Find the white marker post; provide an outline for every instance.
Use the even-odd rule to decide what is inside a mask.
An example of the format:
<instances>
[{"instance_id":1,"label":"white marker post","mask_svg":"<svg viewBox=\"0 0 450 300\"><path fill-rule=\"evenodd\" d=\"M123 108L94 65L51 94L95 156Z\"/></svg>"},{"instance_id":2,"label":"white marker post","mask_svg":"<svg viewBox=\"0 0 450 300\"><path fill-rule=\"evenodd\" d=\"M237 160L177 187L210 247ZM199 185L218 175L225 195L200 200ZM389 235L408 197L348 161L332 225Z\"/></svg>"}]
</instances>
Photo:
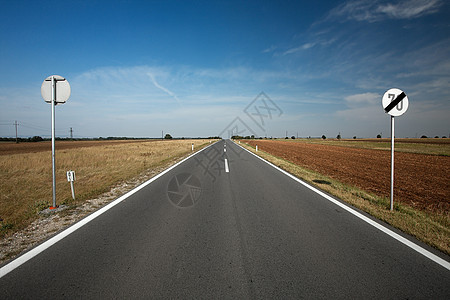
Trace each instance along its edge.
<instances>
[{"instance_id":1,"label":"white marker post","mask_svg":"<svg viewBox=\"0 0 450 300\"><path fill-rule=\"evenodd\" d=\"M46 103L51 103L52 130L52 170L53 192L53 204L49 209L53 209L57 208L56 203L56 186L55 163L55 107L57 104L61 104L65 103L68 99L70 95L71 91L68 81L64 78L58 75L52 75L45 79L41 86L41 94Z\"/></svg>"},{"instance_id":2,"label":"white marker post","mask_svg":"<svg viewBox=\"0 0 450 300\"><path fill-rule=\"evenodd\" d=\"M70 181L71 187L72 197L74 201L75 199L74 185L75 177L75 172L71 170L69 171L67 171L67 179L69 183Z\"/></svg>"},{"instance_id":3,"label":"white marker post","mask_svg":"<svg viewBox=\"0 0 450 300\"><path fill-rule=\"evenodd\" d=\"M394 141L395 137L394 124L394 117L399 116L405 113L408 108L409 104L409 100L405 93L401 90L396 88L392 88L385 93L382 98L382 105L386 113L388 113L391 117L391 169L390 206L390 210L393 211L394 186Z\"/></svg>"}]
</instances>

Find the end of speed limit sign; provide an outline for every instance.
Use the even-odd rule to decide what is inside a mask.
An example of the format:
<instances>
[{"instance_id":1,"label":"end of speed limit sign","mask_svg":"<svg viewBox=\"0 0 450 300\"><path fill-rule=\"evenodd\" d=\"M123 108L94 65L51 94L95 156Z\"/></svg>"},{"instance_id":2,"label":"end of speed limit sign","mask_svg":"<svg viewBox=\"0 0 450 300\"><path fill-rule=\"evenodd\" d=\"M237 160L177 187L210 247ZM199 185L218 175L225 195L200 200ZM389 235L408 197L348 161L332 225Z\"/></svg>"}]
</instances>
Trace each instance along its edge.
<instances>
[{"instance_id":1,"label":"end of speed limit sign","mask_svg":"<svg viewBox=\"0 0 450 300\"><path fill-rule=\"evenodd\" d=\"M405 93L401 90L396 88L392 88L385 92L382 98L382 105L386 113L394 117L399 116L405 113L408 108L409 104L408 98Z\"/></svg>"}]
</instances>

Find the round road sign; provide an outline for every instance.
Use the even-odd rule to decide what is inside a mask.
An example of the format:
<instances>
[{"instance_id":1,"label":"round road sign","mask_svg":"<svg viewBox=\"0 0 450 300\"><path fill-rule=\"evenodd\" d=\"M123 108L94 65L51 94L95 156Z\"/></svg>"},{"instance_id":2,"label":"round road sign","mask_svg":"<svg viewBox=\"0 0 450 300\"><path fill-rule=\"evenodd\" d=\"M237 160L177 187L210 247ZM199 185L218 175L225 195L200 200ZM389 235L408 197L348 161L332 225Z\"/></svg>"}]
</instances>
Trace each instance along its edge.
<instances>
[{"instance_id":1,"label":"round road sign","mask_svg":"<svg viewBox=\"0 0 450 300\"><path fill-rule=\"evenodd\" d=\"M56 86L55 97L55 104L61 104L66 102L70 96L71 90L69 83L66 79L61 76L57 75L53 75L46 78L43 82L41 86L41 94L46 103L52 103L52 77L54 77L55 82Z\"/></svg>"},{"instance_id":2,"label":"round road sign","mask_svg":"<svg viewBox=\"0 0 450 300\"><path fill-rule=\"evenodd\" d=\"M392 88L385 93L382 98L382 105L386 113L394 117L399 116L405 113L408 108L409 104L408 98L405 93L401 90L396 88Z\"/></svg>"}]
</instances>

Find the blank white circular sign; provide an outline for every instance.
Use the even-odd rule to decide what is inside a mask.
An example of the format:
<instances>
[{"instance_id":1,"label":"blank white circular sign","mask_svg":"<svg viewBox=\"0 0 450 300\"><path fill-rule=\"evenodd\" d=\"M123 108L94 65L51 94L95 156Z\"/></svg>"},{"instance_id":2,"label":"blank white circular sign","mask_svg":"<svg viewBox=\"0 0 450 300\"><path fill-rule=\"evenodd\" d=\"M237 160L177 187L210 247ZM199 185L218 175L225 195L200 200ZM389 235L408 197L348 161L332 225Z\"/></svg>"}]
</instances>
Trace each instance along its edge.
<instances>
[{"instance_id":1,"label":"blank white circular sign","mask_svg":"<svg viewBox=\"0 0 450 300\"><path fill-rule=\"evenodd\" d=\"M61 104L66 102L70 96L71 92L70 84L66 79L61 76L57 75L53 75L46 78L43 82L41 86L41 94L46 103L52 103L52 76L54 77L56 85L56 104Z\"/></svg>"}]
</instances>

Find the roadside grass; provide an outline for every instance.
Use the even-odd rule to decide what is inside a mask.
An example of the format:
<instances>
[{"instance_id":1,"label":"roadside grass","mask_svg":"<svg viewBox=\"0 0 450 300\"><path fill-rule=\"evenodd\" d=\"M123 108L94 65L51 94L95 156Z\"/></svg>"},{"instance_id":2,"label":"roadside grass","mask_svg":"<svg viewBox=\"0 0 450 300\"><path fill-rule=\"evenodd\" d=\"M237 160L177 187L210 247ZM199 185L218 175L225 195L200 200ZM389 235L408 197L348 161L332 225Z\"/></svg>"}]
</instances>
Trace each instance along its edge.
<instances>
[{"instance_id":1,"label":"roadside grass","mask_svg":"<svg viewBox=\"0 0 450 300\"><path fill-rule=\"evenodd\" d=\"M422 211L400 203L394 203L394 210L390 212L390 199L384 197L380 197L355 187L349 186L331 178L310 170L304 168L293 163L260 150L256 153L254 148L245 143L241 143L242 146L277 166L306 182L334 196L369 214L380 220L385 222L398 229L449 255L450 255L450 217L448 212L438 213L433 213Z\"/></svg>"},{"instance_id":2,"label":"roadside grass","mask_svg":"<svg viewBox=\"0 0 450 300\"><path fill-rule=\"evenodd\" d=\"M435 139L430 139L429 143L425 140L413 139L409 140L401 139L396 139L394 148L396 152L402 152L422 154L431 155L450 156L450 139L438 139L439 143L435 143ZM329 145L346 147L367 149L382 150L390 151L391 144L389 139L373 140L361 139L349 140L345 139L341 140L335 139L277 139L281 141L299 142L304 143Z\"/></svg>"},{"instance_id":3,"label":"roadside grass","mask_svg":"<svg viewBox=\"0 0 450 300\"><path fill-rule=\"evenodd\" d=\"M131 143L121 143L63 150L56 149L56 204L75 207L110 190L115 186L148 170L163 166L168 165L191 153L191 143L195 144L193 149L197 150L209 144L209 140L173 140L169 141L142 141ZM39 212L52 205L52 180L51 151L44 152L15 154L0 156L0 238L6 237L26 227L39 217ZM75 171L76 181L74 182L76 201L72 199L70 186L65 173L70 170Z\"/></svg>"}]
</instances>

